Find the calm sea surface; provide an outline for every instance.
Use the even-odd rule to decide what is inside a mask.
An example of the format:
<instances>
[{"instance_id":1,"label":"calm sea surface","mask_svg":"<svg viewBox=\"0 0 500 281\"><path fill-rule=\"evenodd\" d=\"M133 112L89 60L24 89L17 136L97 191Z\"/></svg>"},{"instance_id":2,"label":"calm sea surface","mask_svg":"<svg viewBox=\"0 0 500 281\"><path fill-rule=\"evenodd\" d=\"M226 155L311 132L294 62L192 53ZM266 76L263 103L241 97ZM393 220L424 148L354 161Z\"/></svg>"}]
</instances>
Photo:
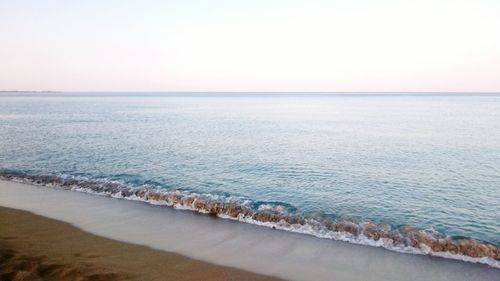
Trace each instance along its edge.
<instances>
[{"instance_id":1,"label":"calm sea surface","mask_svg":"<svg viewBox=\"0 0 500 281\"><path fill-rule=\"evenodd\" d=\"M224 197L240 198L254 208L273 206L294 213L379 222L395 226L410 225L422 229L432 229L454 237L468 237L500 245L500 95L492 94L204 94L57 93L45 94L0 93L0 170L5 173L17 172L31 174L76 176L90 179L115 180L136 188L145 185Z\"/></svg>"}]
</instances>

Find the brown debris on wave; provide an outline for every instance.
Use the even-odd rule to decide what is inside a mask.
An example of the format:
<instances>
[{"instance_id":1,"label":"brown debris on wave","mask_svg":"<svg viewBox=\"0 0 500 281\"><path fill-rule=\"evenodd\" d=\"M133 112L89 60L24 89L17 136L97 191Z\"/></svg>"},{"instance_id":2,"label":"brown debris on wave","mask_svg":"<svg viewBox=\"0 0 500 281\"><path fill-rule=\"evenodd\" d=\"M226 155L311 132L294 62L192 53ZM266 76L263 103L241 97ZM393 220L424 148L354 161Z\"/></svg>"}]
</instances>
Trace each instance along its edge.
<instances>
[{"instance_id":1,"label":"brown debris on wave","mask_svg":"<svg viewBox=\"0 0 500 281\"><path fill-rule=\"evenodd\" d=\"M454 240L438 233L430 233L407 226L392 230L388 225L368 222L362 223L346 220L335 221L328 219L296 215L291 215L271 209L254 210L238 202L227 202L196 194L184 194L178 191L172 191L148 188L131 188L116 182L83 180L70 177L65 177L41 175L21 175L2 173L0 179L18 181L70 190L74 190L133 200L146 201L153 204L166 205L181 209L186 209L225 218L258 224L274 228L309 234L324 238L328 238L362 244L374 245L396 250L401 249L406 252L412 252L454 257L452 255L465 257L469 261L493 264L481 259L491 259L495 267L500 267L500 247L470 239ZM299 229L308 226L328 234L316 235Z\"/></svg>"}]
</instances>

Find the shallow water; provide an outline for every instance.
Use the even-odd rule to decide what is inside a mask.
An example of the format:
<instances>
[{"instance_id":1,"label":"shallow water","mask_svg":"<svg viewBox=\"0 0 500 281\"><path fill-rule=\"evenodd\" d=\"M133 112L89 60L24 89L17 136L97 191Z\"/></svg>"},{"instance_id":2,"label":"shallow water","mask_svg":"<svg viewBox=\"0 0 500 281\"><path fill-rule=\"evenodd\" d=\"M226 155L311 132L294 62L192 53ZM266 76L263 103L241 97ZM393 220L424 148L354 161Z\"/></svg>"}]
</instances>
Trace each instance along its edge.
<instances>
[{"instance_id":1,"label":"shallow water","mask_svg":"<svg viewBox=\"0 0 500 281\"><path fill-rule=\"evenodd\" d=\"M494 94L211 94L184 94L78 93L36 94L2 93L0 97L0 168L3 174L57 175L74 176L91 180L113 180L132 187L144 186L204 194L239 201L254 209L272 208L291 214L382 223L396 229L404 224L458 238L464 237L500 245L500 103L500 95Z\"/></svg>"}]
</instances>

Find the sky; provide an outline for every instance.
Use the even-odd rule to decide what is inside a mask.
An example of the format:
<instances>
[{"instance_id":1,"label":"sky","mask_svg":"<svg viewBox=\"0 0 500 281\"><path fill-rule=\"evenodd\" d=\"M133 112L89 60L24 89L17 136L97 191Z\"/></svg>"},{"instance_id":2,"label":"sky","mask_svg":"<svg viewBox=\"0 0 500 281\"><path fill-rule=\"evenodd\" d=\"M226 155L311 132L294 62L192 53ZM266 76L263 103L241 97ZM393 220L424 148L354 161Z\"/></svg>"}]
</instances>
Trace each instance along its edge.
<instances>
[{"instance_id":1,"label":"sky","mask_svg":"<svg viewBox=\"0 0 500 281\"><path fill-rule=\"evenodd\" d=\"M338 92L375 91L419 91L500 92L500 0L371 0L332 1L310 0L297 1L259 0L223 0L135 1L131 0L109 1L92 0L80 1L0 0L0 90L109 91L327 91Z\"/></svg>"}]
</instances>

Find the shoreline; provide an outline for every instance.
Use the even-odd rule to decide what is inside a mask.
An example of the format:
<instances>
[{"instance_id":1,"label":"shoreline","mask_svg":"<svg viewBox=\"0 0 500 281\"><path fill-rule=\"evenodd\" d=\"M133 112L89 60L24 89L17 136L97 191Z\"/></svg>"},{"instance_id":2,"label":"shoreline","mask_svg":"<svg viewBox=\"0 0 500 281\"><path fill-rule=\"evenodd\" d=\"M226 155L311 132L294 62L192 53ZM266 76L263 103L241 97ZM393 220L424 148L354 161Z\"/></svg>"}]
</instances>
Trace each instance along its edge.
<instances>
[{"instance_id":1,"label":"shoreline","mask_svg":"<svg viewBox=\"0 0 500 281\"><path fill-rule=\"evenodd\" d=\"M236 280L275 281L280 279L260 275L232 268L212 264L188 258L181 255L152 249L148 247L121 242L97 236L79 229L67 223L40 216L26 211L0 207L0 280L38 280L48 278L52 278L56 280L138 280Z\"/></svg>"},{"instance_id":2,"label":"shoreline","mask_svg":"<svg viewBox=\"0 0 500 281\"><path fill-rule=\"evenodd\" d=\"M427 256L402 254L378 248L362 246L301 235L213 217L194 213L175 210L165 206L156 206L135 201L113 199L76 192L4 181L0 181L0 205L30 211L40 215L68 222L90 233L120 241L148 246L155 249L176 253L207 262L292 280L331 280L333 276L337 280L401 280L402 275L407 280L442 280L451 276L455 280L497 280L499 270L487 266Z\"/></svg>"},{"instance_id":3,"label":"shoreline","mask_svg":"<svg viewBox=\"0 0 500 281\"><path fill-rule=\"evenodd\" d=\"M494 244L465 237L455 239L442 233L413 228L410 224L394 228L390 225L373 223L369 221L335 220L291 214L271 207L262 209L253 209L239 201L229 201L209 195L184 193L174 190L165 190L152 187L134 188L112 181L95 181L62 176L38 175L31 175L0 173L0 179L14 182L57 189L74 191L118 199L143 202L154 205L166 206L176 209L187 210L203 214L207 214L217 217L285 231L313 236L319 238L340 241L367 246L381 247L395 252L433 256L475 263L485 264L500 269L500 248Z\"/></svg>"}]
</instances>

